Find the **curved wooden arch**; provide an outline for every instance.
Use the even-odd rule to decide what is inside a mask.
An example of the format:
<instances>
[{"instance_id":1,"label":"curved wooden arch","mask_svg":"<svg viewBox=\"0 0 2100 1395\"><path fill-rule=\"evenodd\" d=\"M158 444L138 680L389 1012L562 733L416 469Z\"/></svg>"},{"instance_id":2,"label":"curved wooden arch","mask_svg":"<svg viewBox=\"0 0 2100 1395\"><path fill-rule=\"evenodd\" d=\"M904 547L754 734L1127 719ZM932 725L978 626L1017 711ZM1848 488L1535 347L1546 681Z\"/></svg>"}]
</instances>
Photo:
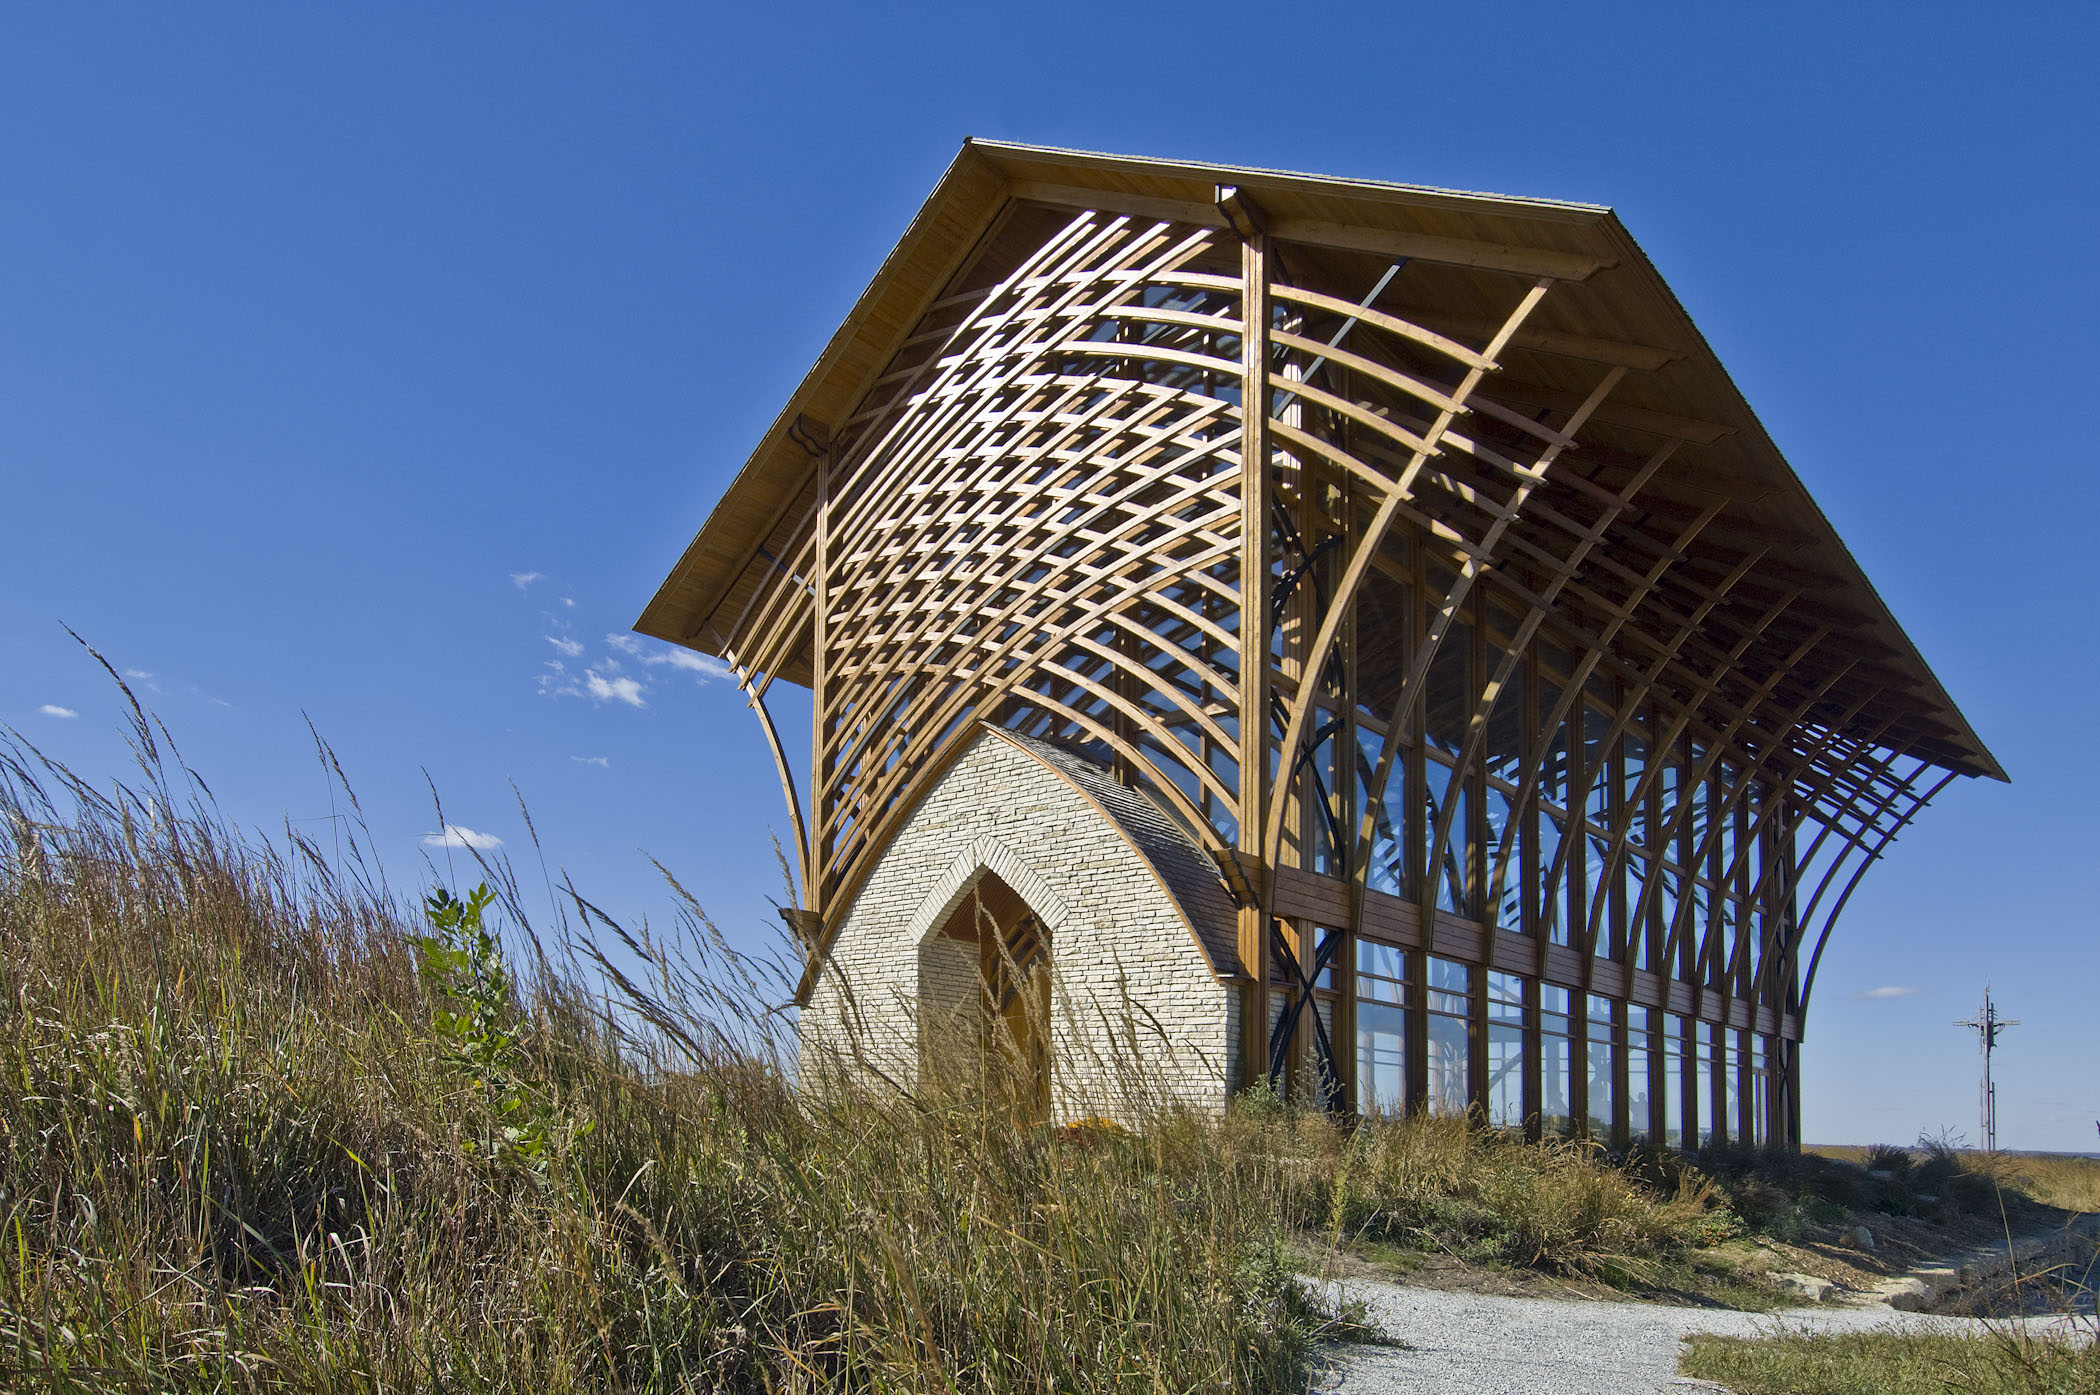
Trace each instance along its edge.
<instances>
[{"instance_id":1,"label":"curved wooden arch","mask_svg":"<svg viewBox=\"0 0 2100 1395\"><path fill-rule=\"evenodd\" d=\"M1245 1023L1266 1022L1269 991L1284 992L1283 1039L1314 1001L1326 955L1340 954L1336 1002L1348 995L1348 945L1375 904L1381 930L1466 959L1630 996L1636 969L1662 975L1669 1003L1725 984L1721 1015L1774 1033L1812 924L1816 956L1863 870L1916 810L1918 774L1895 780L1890 762L1919 739L1872 659L1825 609L1796 603L1816 582L1785 557L1790 536L1758 508L1754 481L1708 447L1722 427L1650 410L1673 390L1621 387L1668 362L1545 330L1585 293L1534 270L1486 272L1496 313L1457 315L1444 282L1415 280L1406 262L1274 241L1244 194L1221 190L1218 216L1153 205L1001 213L945 288L931 288L831 432L797 418L793 435L815 462L793 499L779 496L726 631L708 619L765 731L795 823L807 915L845 905L907 811L981 723L1084 748L1171 813L1235 885ZM805 806L763 700L774 678L812 673L815 752ZM1372 865L1390 835L1424 876L1373 894ZM1570 767L1558 845L1541 812L1558 742ZM1534 954L1495 934L1520 876ZM1411 608L1404 641L1364 633L1386 598ZM1462 688L1444 685L1454 627L1476 627ZM1569 653L1553 702L1535 686L1546 639ZM1464 850L1458 921L1439 909L1442 867ZM1431 670L1439 674L1434 765L1419 732ZM1529 355L1550 343L1572 350L1545 371ZM1425 772L1451 782L1441 801L1422 802ZM1579 864L1601 889L1587 900L1569 882ZM1626 750L1636 731L1649 752L1635 771Z\"/></svg>"}]
</instances>

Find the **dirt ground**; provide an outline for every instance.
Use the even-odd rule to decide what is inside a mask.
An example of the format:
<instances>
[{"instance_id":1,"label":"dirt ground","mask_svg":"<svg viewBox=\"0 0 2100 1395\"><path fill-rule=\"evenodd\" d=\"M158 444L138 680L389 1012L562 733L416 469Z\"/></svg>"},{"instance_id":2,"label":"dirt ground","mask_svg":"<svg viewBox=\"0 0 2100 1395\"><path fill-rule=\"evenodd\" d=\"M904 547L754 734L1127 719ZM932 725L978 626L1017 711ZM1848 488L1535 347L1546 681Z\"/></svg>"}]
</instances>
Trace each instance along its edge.
<instances>
[{"instance_id":1,"label":"dirt ground","mask_svg":"<svg viewBox=\"0 0 2100 1395\"><path fill-rule=\"evenodd\" d=\"M1841 1222L1816 1228L1796 1244L1752 1236L1689 1257L1709 1274L1731 1275L1758 1294L1662 1282L1625 1289L1592 1280L1474 1264L1449 1255L1374 1246L1303 1258L1306 1269L1331 1279L1370 1279L1430 1289L1507 1297L1624 1301L1634 1299L1697 1307L1774 1307L1801 1301L1780 1296L1765 1276L1787 1272L1809 1274L1850 1290L1863 1291L1915 1269L1960 1263L1977 1251L2065 1225L2072 1213L2037 1205L2021 1205L1994 1216L1962 1215L1941 1220L1892 1216L1877 1212L1851 1214ZM2061 1303L2040 1296L2032 1284L2017 1293L2001 1285L1956 1301L1992 1313L2060 1310ZM1865 1250L1842 1239L1862 1225L1873 1235L1874 1249Z\"/></svg>"}]
</instances>

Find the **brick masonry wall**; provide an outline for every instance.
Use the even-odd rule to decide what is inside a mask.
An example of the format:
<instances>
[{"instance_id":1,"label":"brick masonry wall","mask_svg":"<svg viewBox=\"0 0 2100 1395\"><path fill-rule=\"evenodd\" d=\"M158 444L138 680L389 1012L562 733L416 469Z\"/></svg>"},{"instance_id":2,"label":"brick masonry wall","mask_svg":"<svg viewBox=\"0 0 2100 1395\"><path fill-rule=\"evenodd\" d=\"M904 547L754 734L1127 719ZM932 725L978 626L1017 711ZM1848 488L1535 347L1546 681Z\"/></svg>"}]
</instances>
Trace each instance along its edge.
<instances>
[{"instance_id":1,"label":"brick masonry wall","mask_svg":"<svg viewBox=\"0 0 2100 1395\"><path fill-rule=\"evenodd\" d=\"M1078 788L1106 781L1106 773L1064 752L987 730L951 766L891 839L839 925L829 962L800 1017L804 1080L871 1067L901 1083L915 1082L923 1059L948 1072L969 1067L936 1043L939 1023L968 1019L978 1003L976 948L938 938L939 929L985 871L994 872L1023 898L1048 930L1052 968L1052 1107L1055 1118L1124 1117L1161 1103L1222 1110L1237 1039L1237 995L1219 982L1184 910L1161 884L1193 885L1202 855L1156 811L1135 829L1122 829ZM1126 822L1138 822L1119 806L1144 797L1116 788L1103 792ZM1196 889L1197 915L1217 915L1207 889Z\"/></svg>"}]
</instances>

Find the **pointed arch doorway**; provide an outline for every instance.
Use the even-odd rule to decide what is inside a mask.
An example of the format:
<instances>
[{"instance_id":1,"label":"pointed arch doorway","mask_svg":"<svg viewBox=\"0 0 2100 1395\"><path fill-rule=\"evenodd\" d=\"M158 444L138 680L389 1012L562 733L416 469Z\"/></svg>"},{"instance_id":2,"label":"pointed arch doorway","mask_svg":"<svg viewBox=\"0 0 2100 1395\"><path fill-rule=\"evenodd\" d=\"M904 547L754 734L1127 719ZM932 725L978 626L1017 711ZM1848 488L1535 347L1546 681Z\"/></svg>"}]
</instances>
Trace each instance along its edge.
<instances>
[{"instance_id":1,"label":"pointed arch doorway","mask_svg":"<svg viewBox=\"0 0 2100 1395\"><path fill-rule=\"evenodd\" d=\"M961 1008L975 1029L977 1083L987 1096L1003 1100L1021 1124L1042 1124L1050 1115L1051 948L1049 931L1041 916L998 874L986 869L960 898L933 938L950 965L974 967L974 994L948 974L946 1003L933 1002L937 989L927 981L925 1008Z\"/></svg>"}]
</instances>

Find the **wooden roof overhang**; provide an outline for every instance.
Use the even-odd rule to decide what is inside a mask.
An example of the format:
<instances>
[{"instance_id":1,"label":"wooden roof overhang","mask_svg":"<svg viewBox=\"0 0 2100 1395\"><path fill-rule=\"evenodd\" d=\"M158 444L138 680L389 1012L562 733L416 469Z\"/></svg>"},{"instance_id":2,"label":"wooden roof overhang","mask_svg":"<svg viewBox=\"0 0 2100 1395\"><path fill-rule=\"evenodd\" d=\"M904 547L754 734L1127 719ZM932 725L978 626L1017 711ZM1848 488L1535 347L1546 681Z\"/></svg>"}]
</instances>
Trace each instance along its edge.
<instances>
[{"instance_id":1,"label":"wooden roof overhang","mask_svg":"<svg viewBox=\"0 0 2100 1395\"><path fill-rule=\"evenodd\" d=\"M1693 322L1614 213L1604 207L1187 162L1141 159L969 140L634 626L640 633L733 659L741 620L775 583L815 491L817 465L833 425L847 421L926 311L1012 202L1095 209L1223 228L1216 188L1235 185L1261 210L1267 231L1304 270L1331 284L1372 284L1383 268L1405 258L1409 274L1379 307L1457 339L1485 340L1508 302L1512 276L1557 284L1500 359L1492 394L1510 406L1564 411L1581 399L1602 362L1628 371L1584 431L1585 455L1607 470L1614 454L1638 461L1667 439L1684 443L1642 492L1642 515L1617 534L1651 539L1663 551L1681 523L1722 505L1700 532L1697 560L1716 580L1739 560L1755 560L1731 590L1731 603L1751 609L1791 596L1772 628L1771 646L1822 628L1842 636L1849 670L1827 686L1818 710L1843 733L1960 774L2006 778L1759 422ZM776 676L805 685L812 679L806 638ZM1697 565L1681 573L1697 586Z\"/></svg>"}]
</instances>

